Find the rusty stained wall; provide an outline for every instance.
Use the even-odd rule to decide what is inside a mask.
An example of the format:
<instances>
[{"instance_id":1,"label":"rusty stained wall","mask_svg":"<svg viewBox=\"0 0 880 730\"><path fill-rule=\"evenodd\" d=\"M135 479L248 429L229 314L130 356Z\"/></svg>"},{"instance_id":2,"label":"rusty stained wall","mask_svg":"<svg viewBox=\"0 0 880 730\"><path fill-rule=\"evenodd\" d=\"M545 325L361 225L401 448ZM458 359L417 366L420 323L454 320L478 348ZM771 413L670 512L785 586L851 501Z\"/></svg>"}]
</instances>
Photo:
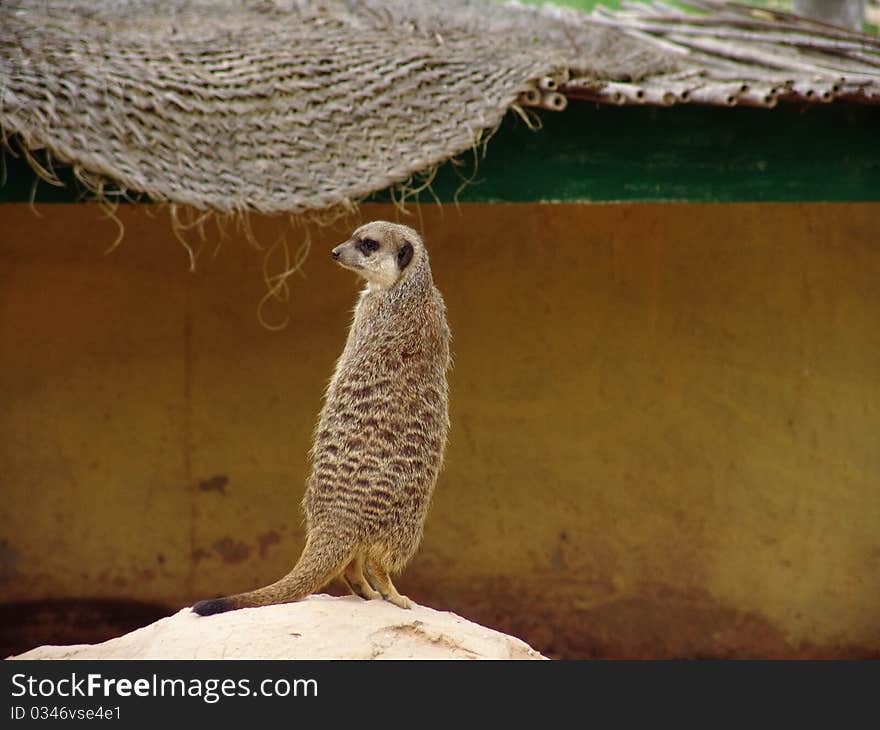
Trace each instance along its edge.
<instances>
[{"instance_id":1,"label":"rusty stained wall","mask_svg":"<svg viewBox=\"0 0 880 730\"><path fill-rule=\"evenodd\" d=\"M437 282L446 296L454 338L451 442L421 551L398 585L413 598L521 635L556 656L880 656L880 251L876 204L471 205L422 208ZM125 598L177 607L197 599L263 585L288 571L302 546L299 504L307 471L307 451L323 388L342 346L357 288L353 275L334 267L326 251L348 235L349 225L319 233L302 277L293 281L289 328L273 333L258 326L254 310L264 291L260 255L233 231L215 254L213 236L193 275L164 213L143 207L124 208L125 242L104 256L117 231L95 206L42 206L39 219L24 205L4 205L0 211L0 489L0 594L5 601L57 598ZM282 223L256 218L257 239L271 244ZM361 219L396 216L392 207L364 205Z\"/></svg>"}]
</instances>

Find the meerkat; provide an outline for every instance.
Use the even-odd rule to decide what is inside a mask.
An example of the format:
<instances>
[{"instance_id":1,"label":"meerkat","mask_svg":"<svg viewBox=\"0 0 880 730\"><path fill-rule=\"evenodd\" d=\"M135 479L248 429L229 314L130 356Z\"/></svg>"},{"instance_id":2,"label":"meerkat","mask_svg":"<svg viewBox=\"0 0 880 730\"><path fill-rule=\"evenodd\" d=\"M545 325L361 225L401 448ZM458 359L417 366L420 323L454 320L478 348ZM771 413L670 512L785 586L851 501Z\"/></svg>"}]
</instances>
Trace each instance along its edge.
<instances>
[{"instance_id":1,"label":"meerkat","mask_svg":"<svg viewBox=\"0 0 880 730\"><path fill-rule=\"evenodd\" d=\"M298 601L340 576L353 593L365 599L383 598L402 608L411 608L410 600L397 592L391 577L400 573L417 550L444 453L449 427L447 373L450 363L450 335L443 298L433 282L427 251L418 233L407 226L376 220L357 229L349 240L332 249L333 260L367 280L355 308L348 338L329 384L316 429L311 454L312 467L302 504L306 519L306 543L296 566L277 582L253 591L196 603L191 610L203 616L236 609Z\"/></svg>"}]
</instances>

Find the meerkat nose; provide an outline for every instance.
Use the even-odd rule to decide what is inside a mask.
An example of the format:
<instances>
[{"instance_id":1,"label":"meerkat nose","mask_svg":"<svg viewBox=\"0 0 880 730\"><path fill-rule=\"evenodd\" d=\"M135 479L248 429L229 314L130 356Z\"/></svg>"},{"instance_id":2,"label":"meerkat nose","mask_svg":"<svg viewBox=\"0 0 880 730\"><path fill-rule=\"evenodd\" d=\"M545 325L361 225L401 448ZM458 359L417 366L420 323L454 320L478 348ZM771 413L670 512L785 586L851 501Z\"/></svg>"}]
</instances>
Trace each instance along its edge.
<instances>
[{"instance_id":1,"label":"meerkat nose","mask_svg":"<svg viewBox=\"0 0 880 730\"><path fill-rule=\"evenodd\" d=\"M331 254L331 255L334 260L338 260L341 254L339 247L332 249Z\"/></svg>"}]
</instances>

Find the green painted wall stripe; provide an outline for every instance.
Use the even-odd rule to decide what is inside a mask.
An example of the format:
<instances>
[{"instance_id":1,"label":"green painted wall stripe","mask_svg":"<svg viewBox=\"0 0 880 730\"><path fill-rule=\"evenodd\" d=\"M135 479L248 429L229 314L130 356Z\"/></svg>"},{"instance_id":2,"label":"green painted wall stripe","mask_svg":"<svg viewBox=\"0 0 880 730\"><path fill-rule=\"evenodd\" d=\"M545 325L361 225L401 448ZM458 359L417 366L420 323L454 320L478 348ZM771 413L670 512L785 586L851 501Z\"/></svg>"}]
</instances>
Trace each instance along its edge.
<instances>
[{"instance_id":1,"label":"green painted wall stripe","mask_svg":"<svg viewBox=\"0 0 880 730\"><path fill-rule=\"evenodd\" d=\"M489 144L487 158L481 162L477 177L480 182L464 189L458 199L465 201L595 200L599 201L675 200L696 201L880 201L880 107L830 106L804 108L788 106L774 109L690 107L655 108L598 106L579 102L562 113L543 113L543 130L533 134L519 119L509 118ZM460 180L444 168L435 188L441 200L450 199Z\"/></svg>"},{"instance_id":2,"label":"green painted wall stripe","mask_svg":"<svg viewBox=\"0 0 880 730\"><path fill-rule=\"evenodd\" d=\"M609 201L880 201L880 106L832 105L784 106L774 109L695 107L611 107L582 102L571 104L564 113L542 113L543 129L534 133L512 112L489 144L486 158L481 160L474 180L457 195L460 202ZM24 202L30 198L34 175L24 161L7 156L8 180L0 190L0 202ZM461 184L461 174L472 175L473 155L461 156L462 166L445 165L439 172L432 188L441 202L451 202ZM60 190L40 181L35 199L40 202L71 202L81 197L72 185ZM388 191L373 196L376 201L390 200ZM425 203L434 199L427 191L420 196Z\"/></svg>"}]
</instances>

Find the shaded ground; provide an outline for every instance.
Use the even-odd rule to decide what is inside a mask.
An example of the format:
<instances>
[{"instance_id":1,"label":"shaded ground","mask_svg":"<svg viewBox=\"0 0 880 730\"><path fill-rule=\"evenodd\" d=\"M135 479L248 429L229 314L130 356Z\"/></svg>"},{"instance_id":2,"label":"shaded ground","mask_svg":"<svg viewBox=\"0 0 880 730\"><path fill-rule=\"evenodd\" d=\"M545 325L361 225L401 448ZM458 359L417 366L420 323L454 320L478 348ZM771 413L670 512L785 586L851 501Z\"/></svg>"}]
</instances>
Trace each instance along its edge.
<instances>
[{"instance_id":1,"label":"shaded ground","mask_svg":"<svg viewBox=\"0 0 880 730\"><path fill-rule=\"evenodd\" d=\"M719 604L707 594L700 592L685 593L658 586L645 587L640 595L618 599L589 609L578 608L575 601L564 604L516 591L503 580L487 581L479 585L442 592L407 580L407 592L417 600L442 610L453 610L476 622L520 638L548 657L559 659L664 659L687 658L742 659L880 659L880 649L869 646L804 644L793 646L774 625L759 615L741 612Z\"/></svg>"},{"instance_id":2,"label":"shaded ground","mask_svg":"<svg viewBox=\"0 0 880 730\"><path fill-rule=\"evenodd\" d=\"M116 600L71 600L66 599L0 604L0 657L4 658L46 644L66 645L70 644L102 642L146 625L175 612L171 608L134 601Z\"/></svg>"},{"instance_id":3,"label":"shaded ground","mask_svg":"<svg viewBox=\"0 0 880 730\"><path fill-rule=\"evenodd\" d=\"M880 659L880 649L849 645L790 645L776 628L760 616L738 612L713 603L710 597L697 593L685 594L656 587L640 596L617 600L589 610L554 605L540 598L514 594L509 587L488 582L478 587L440 591L408 581L407 590L415 600L442 610L451 610L480 624L518 637L552 659L578 659L761 658L774 659ZM0 654L4 657L47 644L97 643L126 633L175 612L180 608L118 600L59 600L0 605ZM340 595L345 593L333 585L327 592Z\"/></svg>"}]
</instances>

